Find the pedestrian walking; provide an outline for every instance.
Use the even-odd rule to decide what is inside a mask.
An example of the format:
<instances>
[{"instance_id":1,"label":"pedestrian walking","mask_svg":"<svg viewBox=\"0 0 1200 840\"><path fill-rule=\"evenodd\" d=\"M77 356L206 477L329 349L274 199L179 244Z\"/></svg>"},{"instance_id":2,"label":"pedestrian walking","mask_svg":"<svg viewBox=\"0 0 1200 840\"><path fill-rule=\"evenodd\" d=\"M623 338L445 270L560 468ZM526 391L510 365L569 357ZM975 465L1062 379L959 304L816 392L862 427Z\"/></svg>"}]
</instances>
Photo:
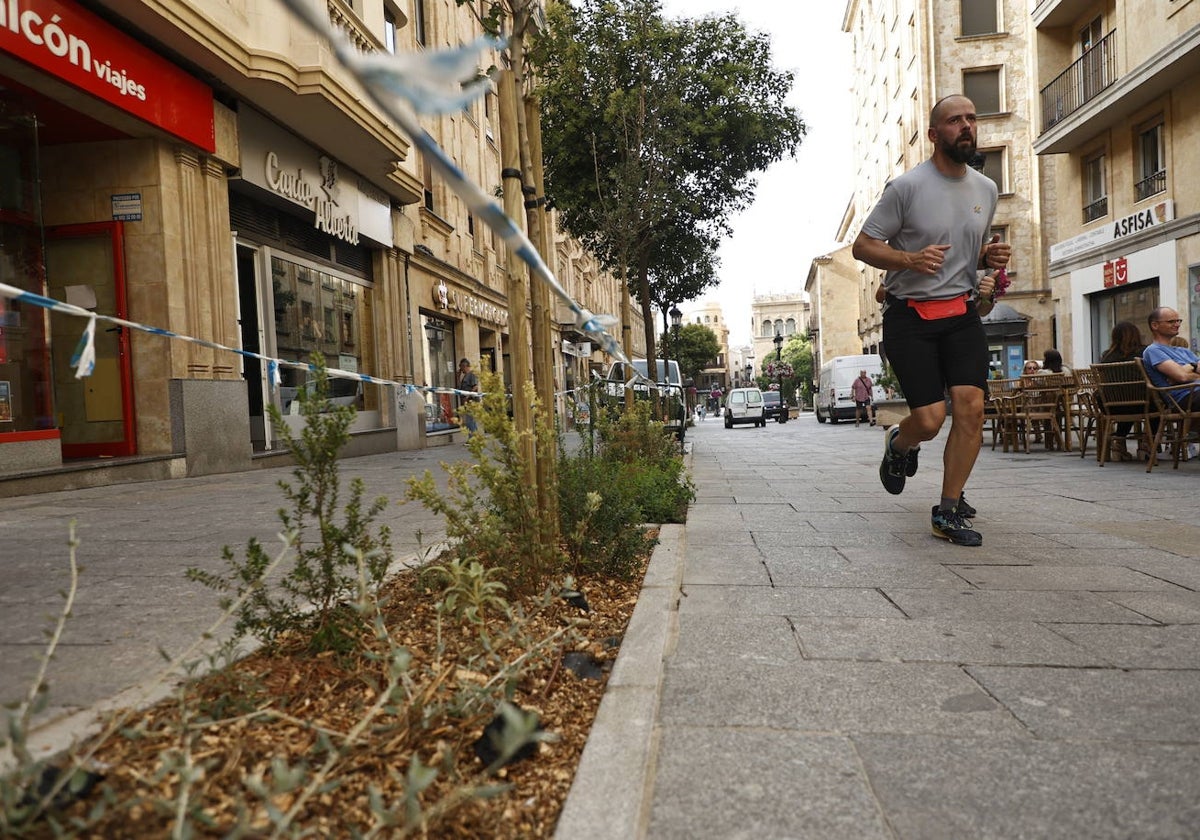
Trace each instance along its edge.
<instances>
[{"instance_id":1,"label":"pedestrian walking","mask_svg":"<svg viewBox=\"0 0 1200 840\"><path fill-rule=\"evenodd\" d=\"M869 420L870 426L876 426L872 397L874 383L867 374L866 370L860 370L859 376L852 382L851 389L855 405L855 428L859 427L860 423L863 419Z\"/></svg>"},{"instance_id":2,"label":"pedestrian walking","mask_svg":"<svg viewBox=\"0 0 1200 840\"><path fill-rule=\"evenodd\" d=\"M879 475L887 492L898 495L917 470L920 444L937 436L945 421L948 391L953 417L944 455L941 499L931 510L932 533L957 545L980 546L983 538L971 522L974 512L962 494L980 450L989 359L986 338L976 305L980 270L1005 268L1012 249L990 233L998 196L996 183L968 165L976 154L977 118L974 104L964 95L950 95L939 101L931 110L927 135L933 146L932 157L888 183L852 246L853 257L885 272L884 349L909 406L911 413L886 435Z\"/></svg>"}]
</instances>

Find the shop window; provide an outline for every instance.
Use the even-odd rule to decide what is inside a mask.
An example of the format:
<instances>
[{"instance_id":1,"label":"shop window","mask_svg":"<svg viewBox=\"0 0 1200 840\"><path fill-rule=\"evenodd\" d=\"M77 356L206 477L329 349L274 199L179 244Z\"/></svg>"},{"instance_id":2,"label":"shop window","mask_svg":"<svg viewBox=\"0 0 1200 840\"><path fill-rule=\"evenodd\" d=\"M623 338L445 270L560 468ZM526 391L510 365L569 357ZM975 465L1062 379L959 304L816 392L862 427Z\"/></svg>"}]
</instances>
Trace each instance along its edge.
<instances>
[{"instance_id":1,"label":"shop window","mask_svg":"<svg viewBox=\"0 0 1200 840\"><path fill-rule=\"evenodd\" d=\"M314 353L319 353L328 367L352 372L370 374L376 367L373 355L360 339L360 323L370 304L371 288L355 280L274 255L271 264L272 287L274 300L276 352L280 358L291 361L308 362ZM358 411L378 409L377 386L365 386L356 380L336 377L330 380L330 396L334 404L354 406ZM297 414L296 393L307 382L307 371L284 366L280 371L280 388L281 407L285 414Z\"/></svg>"},{"instance_id":2,"label":"shop window","mask_svg":"<svg viewBox=\"0 0 1200 840\"><path fill-rule=\"evenodd\" d=\"M433 315L422 313L422 324L424 364L428 386L432 389L454 389L456 384L455 375L457 362L454 323ZM458 402L452 393L438 393L426 391L426 434L457 430L460 425L456 409Z\"/></svg>"},{"instance_id":3,"label":"shop window","mask_svg":"<svg viewBox=\"0 0 1200 840\"><path fill-rule=\"evenodd\" d=\"M961 32L963 36L971 36L993 34L999 32L999 16L997 0L961 0Z\"/></svg>"},{"instance_id":4,"label":"shop window","mask_svg":"<svg viewBox=\"0 0 1200 840\"><path fill-rule=\"evenodd\" d=\"M1083 223L1087 224L1108 214L1107 189L1105 167L1106 157L1104 153L1100 152L1087 157L1083 160L1082 167L1083 202Z\"/></svg>"}]
</instances>

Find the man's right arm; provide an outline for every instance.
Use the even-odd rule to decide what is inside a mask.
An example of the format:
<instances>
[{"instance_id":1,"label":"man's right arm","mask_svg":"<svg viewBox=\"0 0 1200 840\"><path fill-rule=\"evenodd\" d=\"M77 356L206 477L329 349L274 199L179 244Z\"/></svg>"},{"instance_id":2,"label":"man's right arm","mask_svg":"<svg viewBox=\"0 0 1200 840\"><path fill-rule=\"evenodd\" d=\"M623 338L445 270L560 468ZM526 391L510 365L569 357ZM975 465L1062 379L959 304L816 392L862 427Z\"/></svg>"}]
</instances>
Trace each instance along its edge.
<instances>
[{"instance_id":1,"label":"man's right arm","mask_svg":"<svg viewBox=\"0 0 1200 840\"><path fill-rule=\"evenodd\" d=\"M892 247L889 243L872 237L860 231L852 247L852 254L855 258L876 268L888 271L909 270L920 274L931 275L936 274L944 260L944 253L952 246L946 245L930 245L918 252L901 251Z\"/></svg>"}]
</instances>

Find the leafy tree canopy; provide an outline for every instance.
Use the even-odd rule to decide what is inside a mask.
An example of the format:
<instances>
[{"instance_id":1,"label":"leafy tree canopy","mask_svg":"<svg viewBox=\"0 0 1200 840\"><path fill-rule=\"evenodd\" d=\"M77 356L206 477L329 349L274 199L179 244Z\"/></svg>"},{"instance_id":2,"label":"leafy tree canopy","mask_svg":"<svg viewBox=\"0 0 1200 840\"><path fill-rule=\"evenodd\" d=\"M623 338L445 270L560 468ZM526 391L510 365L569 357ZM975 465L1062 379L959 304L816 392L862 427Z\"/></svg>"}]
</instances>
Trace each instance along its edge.
<instances>
[{"instance_id":1,"label":"leafy tree canopy","mask_svg":"<svg viewBox=\"0 0 1200 840\"><path fill-rule=\"evenodd\" d=\"M681 325L677 341L672 332L666 332L660 336L659 352L662 357L678 360L682 375L686 378L698 379L701 371L715 362L721 350L720 342L716 334L708 327L702 324L686 323Z\"/></svg>"},{"instance_id":2,"label":"leafy tree canopy","mask_svg":"<svg viewBox=\"0 0 1200 840\"><path fill-rule=\"evenodd\" d=\"M613 269L633 268L628 282L646 312L652 302L673 303L698 298L704 287L683 288L682 276L711 284L712 274L674 271L667 265L683 247L693 262L728 230L728 216L750 204L756 184L755 173L796 150L806 130L796 111L785 103L794 77L771 66L770 40L762 33L750 33L734 14L695 19L664 20L659 0L580 0L574 6L558 3L550 9L551 31L539 46L544 147L549 188L566 227ZM650 291L652 277L655 286L670 278L682 286L668 295Z\"/></svg>"}]
</instances>

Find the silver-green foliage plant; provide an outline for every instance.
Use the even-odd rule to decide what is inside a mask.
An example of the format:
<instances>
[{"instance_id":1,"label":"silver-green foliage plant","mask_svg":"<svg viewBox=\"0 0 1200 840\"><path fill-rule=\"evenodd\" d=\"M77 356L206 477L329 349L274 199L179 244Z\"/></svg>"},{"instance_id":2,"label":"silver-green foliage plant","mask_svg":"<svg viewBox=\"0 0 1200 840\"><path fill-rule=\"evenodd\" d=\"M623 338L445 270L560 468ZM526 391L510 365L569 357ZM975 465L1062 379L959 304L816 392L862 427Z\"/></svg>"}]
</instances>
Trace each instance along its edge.
<instances>
[{"instance_id":1,"label":"silver-green foliage plant","mask_svg":"<svg viewBox=\"0 0 1200 840\"><path fill-rule=\"evenodd\" d=\"M328 377L321 357L313 355L313 377L298 397L304 425L298 437L286 424L276 406L268 407L273 425L295 463L292 482L282 480L277 483L290 507L277 511L285 538L295 550L295 561L277 582L263 579L272 559L258 540L250 540L243 559L236 558L229 546L223 551L229 574L221 575L190 567L188 577L221 592L250 595L237 612L234 636L254 635L270 646L284 633L298 633L311 651L346 650L354 645L363 620L353 606L359 584L358 556L365 558L366 583L374 590L382 583L391 558L390 531L384 524L373 530L373 522L388 504L384 496L365 507L365 486L361 479L351 481L349 499L339 512L340 486L338 453L347 441L356 410L349 406L335 406L328 400ZM222 602L223 609L233 600L227 596Z\"/></svg>"},{"instance_id":2,"label":"silver-green foliage plant","mask_svg":"<svg viewBox=\"0 0 1200 840\"><path fill-rule=\"evenodd\" d=\"M432 511L445 517L447 537L455 542L455 555L462 561L476 560L488 568L499 570L504 585L515 594L539 593L563 567L563 556L557 545L557 524L540 513L536 489L525 484L526 464L531 452L537 451L539 458L553 457L556 446L554 431L537 404L530 385L529 397L534 406L534 432L519 432L507 413L507 402L498 376L485 373L481 378L484 391L483 400L464 408L478 419L479 431L469 436L466 446L475 459L470 463L442 464L448 476L447 492L440 491L431 472L408 480L407 499L419 501Z\"/></svg>"}]
</instances>

